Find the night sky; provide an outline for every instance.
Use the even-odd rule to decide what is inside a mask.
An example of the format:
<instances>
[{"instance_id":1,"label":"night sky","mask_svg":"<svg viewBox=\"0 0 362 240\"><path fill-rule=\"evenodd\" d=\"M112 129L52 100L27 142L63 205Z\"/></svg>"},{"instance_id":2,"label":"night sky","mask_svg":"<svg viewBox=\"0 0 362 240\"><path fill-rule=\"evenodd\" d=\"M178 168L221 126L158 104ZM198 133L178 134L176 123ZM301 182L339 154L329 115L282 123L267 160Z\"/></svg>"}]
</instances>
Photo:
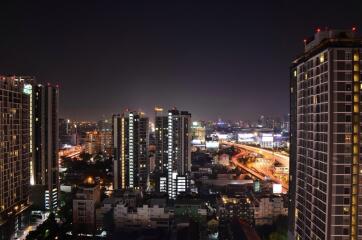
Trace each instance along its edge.
<instances>
[{"instance_id":1,"label":"night sky","mask_svg":"<svg viewBox=\"0 0 362 240\"><path fill-rule=\"evenodd\" d=\"M322 1L241 1L168 1L157 3L153 1L76 1L28 1L9 1L0 3L0 74L33 75L41 82L59 83L61 89L60 116L81 120L98 120L104 115L120 112L127 107L136 110L143 110L153 118L153 106L159 105L169 108L174 106L191 112L195 119L255 119L259 115L286 115L289 110L289 67L291 60L303 50L303 39L312 35L318 27L341 28L362 27L362 1Z\"/></svg>"}]
</instances>

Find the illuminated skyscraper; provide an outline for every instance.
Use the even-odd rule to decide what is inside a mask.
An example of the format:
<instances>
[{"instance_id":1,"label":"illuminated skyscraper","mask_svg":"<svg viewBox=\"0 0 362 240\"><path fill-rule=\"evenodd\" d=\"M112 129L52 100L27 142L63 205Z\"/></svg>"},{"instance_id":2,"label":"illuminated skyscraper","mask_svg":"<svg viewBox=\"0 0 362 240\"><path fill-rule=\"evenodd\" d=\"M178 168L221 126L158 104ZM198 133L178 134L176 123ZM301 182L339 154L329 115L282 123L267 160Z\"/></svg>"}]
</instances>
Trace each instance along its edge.
<instances>
[{"instance_id":1,"label":"illuminated skyscraper","mask_svg":"<svg viewBox=\"0 0 362 240\"><path fill-rule=\"evenodd\" d=\"M360 134L361 124L360 118L361 112L361 73L360 69L362 48L362 40L356 37L354 30L350 31L329 30L325 31L318 30L312 39L305 41L305 52L293 61L291 69L291 120L290 181L289 227L291 239L341 239L362 239L362 187L360 186L362 169L360 165L362 159L360 154L361 140Z\"/></svg>"},{"instance_id":2,"label":"illuminated skyscraper","mask_svg":"<svg viewBox=\"0 0 362 240\"><path fill-rule=\"evenodd\" d=\"M165 115L160 108L156 110L155 128L156 146L156 167L162 174L159 175L159 179L158 190L162 192L167 192L170 199L175 199L180 192L187 192L189 185L189 174L191 170L191 114L185 111L180 111L175 109L171 110Z\"/></svg>"},{"instance_id":3,"label":"illuminated skyscraper","mask_svg":"<svg viewBox=\"0 0 362 240\"><path fill-rule=\"evenodd\" d=\"M29 194L30 176L29 163L31 162L32 142L32 129L31 118L32 106L31 99L33 79L28 77L10 77L0 76L0 239L10 239L10 235L21 225L21 216L24 211L29 205Z\"/></svg>"},{"instance_id":4,"label":"illuminated skyscraper","mask_svg":"<svg viewBox=\"0 0 362 240\"><path fill-rule=\"evenodd\" d=\"M192 121L191 131L192 139L192 143L196 145L199 144L205 144L206 134L206 129L203 123L199 121L194 121L193 123Z\"/></svg>"},{"instance_id":5,"label":"illuminated skyscraper","mask_svg":"<svg viewBox=\"0 0 362 240\"><path fill-rule=\"evenodd\" d=\"M100 150L108 155L111 155L112 153L112 120L110 119L105 119L98 121L98 129L100 137Z\"/></svg>"},{"instance_id":6,"label":"illuminated skyscraper","mask_svg":"<svg viewBox=\"0 0 362 240\"><path fill-rule=\"evenodd\" d=\"M59 131L58 108L59 88L54 86L37 84L33 86L32 99L33 111L32 109L33 119L33 129L32 160L30 164L30 169L31 173L30 180L32 187L31 199L34 203L38 207L53 211L57 209L58 205L59 189L59 159L58 155L59 145Z\"/></svg>"},{"instance_id":7,"label":"illuminated skyscraper","mask_svg":"<svg viewBox=\"0 0 362 240\"><path fill-rule=\"evenodd\" d=\"M62 146L66 144L69 145L71 144L71 126L70 119L59 119L59 144L61 148Z\"/></svg>"},{"instance_id":8,"label":"illuminated skyscraper","mask_svg":"<svg viewBox=\"0 0 362 240\"><path fill-rule=\"evenodd\" d=\"M121 158L122 152L121 146L122 128L122 120L120 114L116 114L112 116L112 134L113 156L113 176L114 174L113 187L115 189L122 189L121 174L121 173L125 174L125 165L121 166L121 162L122 162ZM123 188L125 188L125 184L123 184Z\"/></svg>"},{"instance_id":9,"label":"illuminated skyscraper","mask_svg":"<svg viewBox=\"0 0 362 240\"><path fill-rule=\"evenodd\" d=\"M148 118L142 113L127 111L120 115L114 115L112 120L113 124L113 136L114 158L114 189L136 188L147 189L148 185L149 170L148 165Z\"/></svg>"},{"instance_id":10,"label":"illuminated skyscraper","mask_svg":"<svg viewBox=\"0 0 362 240\"><path fill-rule=\"evenodd\" d=\"M167 161L168 139L167 135L168 131L168 118L166 114L165 116L163 109L156 106L155 111L155 143L156 147L155 156L155 172L161 175L167 172Z\"/></svg>"}]
</instances>

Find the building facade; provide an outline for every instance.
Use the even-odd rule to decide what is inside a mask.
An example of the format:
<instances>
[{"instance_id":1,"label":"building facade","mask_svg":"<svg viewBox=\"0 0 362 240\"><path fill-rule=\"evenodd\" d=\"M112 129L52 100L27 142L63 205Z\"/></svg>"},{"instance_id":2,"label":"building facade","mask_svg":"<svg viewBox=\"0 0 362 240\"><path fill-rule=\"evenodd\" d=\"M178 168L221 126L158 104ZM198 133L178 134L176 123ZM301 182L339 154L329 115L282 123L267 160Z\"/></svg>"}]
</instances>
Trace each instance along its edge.
<instances>
[{"instance_id":1,"label":"building facade","mask_svg":"<svg viewBox=\"0 0 362 240\"><path fill-rule=\"evenodd\" d=\"M105 130L100 130L99 135L100 133L100 151L108 155L111 155L112 153L112 130L110 129L103 129Z\"/></svg>"},{"instance_id":2,"label":"building facade","mask_svg":"<svg viewBox=\"0 0 362 240\"><path fill-rule=\"evenodd\" d=\"M32 148L32 160L30 163L30 184L35 187L31 195L35 205L46 210L54 211L58 208L59 188L59 158L58 154L59 150L59 122L58 118L59 90L57 86L34 84L32 95L32 115L33 113L32 122L33 127L32 134L33 139Z\"/></svg>"},{"instance_id":3,"label":"building facade","mask_svg":"<svg viewBox=\"0 0 362 240\"><path fill-rule=\"evenodd\" d=\"M255 200L254 214L255 224L256 225L265 225L265 224L269 225L273 224L274 220L278 217L280 216L284 216L288 215L288 209L284 203L284 199L281 197L272 196L270 197L265 197L258 199Z\"/></svg>"},{"instance_id":4,"label":"building facade","mask_svg":"<svg viewBox=\"0 0 362 240\"><path fill-rule=\"evenodd\" d=\"M162 108L156 107L155 110L155 144L156 148L155 153L155 170L153 170L161 175L166 174L167 170L167 160L168 140L167 136L168 132L168 119L166 115L164 113Z\"/></svg>"},{"instance_id":5,"label":"building facade","mask_svg":"<svg viewBox=\"0 0 362 240\"><path fill-rule=\"evenodd\" d=\"M32 106L31 99L33 79L28 77L0 76L0 170L0 239L9 239L12 234L20 227L21 223L20 219L22 213L29 205L30 166L32 150Z\"/></svg>"},{"instance_id":6,"label":"building facade","mask_svg":"<svg viewBox=\"0 0 362 240\"><path fill-rule=\"evenodd\" d=\"M168 163L167 167L168 173L167 172L168 184L168 193L170 198L175 198L177 193L181 192L183 188L185 192L188 187L188 175L191 170L191 129L190 131L191 123L191 114L186 111L180 111L173 109L175 110L169 110L168 115Z\"/></svg>"},{"instance_id":7,"label":"building facade","mask_svg":"<svg viewBox=\"0 0 362 240\"><path fill-rule=\"evenodd\" d=\"M126 111L121 115L114 115L112 120L113 124L113 137L114 159L114 189L138 188L147 189L148 185L149 170L148 163L148 118L142 113Z\"/></svg>"},{"instance_id":8,"label":"building facade","mask_svg":"<svg viewBox=\"0 0 362 240\"><path fill-rule=\"evenodd\" d=\"M93 179L89 178L84 184L80 185L75 197L73 201L73 229L76 234L82 233L86 233L90 234L95 233L96 229L96 209L100 203L100 197L101 193L99 184L94 183Z\"/></svg>"},{"instance_id":9,"label":"building facade","mask_svg":"<svg viewBox=\"0 0 362 240\"><path fill-rule=\"evenodd\" d=\"M70 119L59 118L59 147L61 148L65 145L71 145L71 137L72 139L71 130L71 124Z\"/></svg>"},{"instance_id":10,"label":"building facade","mask_svg":"<svg viewBox=\"0 0 362 240\"><path fill-rule=\"evenodd\" d=\"M95 154L99 154L97 153L101 152L101 134L99 131L93 130L95 131L86 132L85 148L85 152L92 155Z\"/></svg>"},{"instance_id":11,"label":"building facade","mask_svg":"<svg viewBox=\"0 0 362 240\"><path fill-rule=\"evenodd\" d=\"M98 129L100 137L100 151L108 155L112 155L113 148L112 147L112 120L108 119L104 119L100 121L98 121Z\"/></svg>"},{"instance_id":12,"label":"building facade","mask_svg":"<svg viewBox=\"0 0 362 240\"><path fill-rule=\"evenodd\" d=\"M362 239L362 190L359 185L361 170L360 141L361 87L360 56L362 49L362 40L356 36L355 30L350 31L330 30L322 31L318 30L312 39L306 40L304 53L293 61L291 69L291 116L290 120L291 130L290 185L289 231L291 239Z\"/></svg>"},{"instance_id":13,"label":"building facade","mask_svg":"<svg viewBox=\"0 0 362 240\"><path fill-rule=\"evenodd\" d=\"M206 136L206 129L203 123L203 122L198 121L194 121L193 123L192 121L191 131L192 139L192 143L196 145L201 144L205 144Z\"/></svg>"},{"instance_id":14,"label":"building facade","mask_svg":"<svg viewBox=\"0 0 362 240\"><path fill-rule=\"evenodd\" d=\"M169 110L166 115L160 107L156 109L155 127L156 149L156 169L163 174L158 175L158 191L168 193L169 198L175 199L178 194L182 192L186 192L189 186L189 173L191 170L191 114L185 111L180 111L176 109Z\"/></svg>"},{"instance_id":15,"label":"building facade","mask_svg":"<svg viewBox=\"0 0 362 240\"><path fill-rule=\"evenodd\" d=\"M127 204L120 202L114 208L114 224L117 229L129 229L152 228L163 228L168 229L170 224L170 217L171 215L168 209L154 205L155 206L143 205L142 207L138 207L134 209L128 207Z\"/></svg>"},{"instance_id":16,"label":"building facade","mask_svg":"<svg viewBox=\"0 0 362 240\"><path fill-rule=\"evenodd\" d=\"M112 116L112 136L113 156L113 174L114 178L113 183L113 188L116 189L122 189L121 176L121 172L125 173L125 166L121 166L121 157L122 153L121 146L121 141L122 133L121 129L122 125L121 124L122 122L120 114L116 114Z\"/></svg>"}]
</instances>

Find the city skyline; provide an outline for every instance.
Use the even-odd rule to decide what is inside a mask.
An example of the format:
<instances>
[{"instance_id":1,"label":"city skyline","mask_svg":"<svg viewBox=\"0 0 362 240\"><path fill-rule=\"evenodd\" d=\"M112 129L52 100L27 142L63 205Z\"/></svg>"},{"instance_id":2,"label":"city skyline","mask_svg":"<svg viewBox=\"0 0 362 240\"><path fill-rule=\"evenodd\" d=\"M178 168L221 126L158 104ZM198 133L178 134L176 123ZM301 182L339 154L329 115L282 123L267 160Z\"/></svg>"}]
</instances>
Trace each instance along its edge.
<instances>
[{"instance_id":1,"label":"city skyline","mask_svg":"<svg viewBox=\"0 0 362 240\"><path fill-rule=\"evenodd\" d=\"M207 5L192 3L157 4L157 3L138 5L109 2L108 4L92 3L85 5L81 3L63 3L57 6L44 2L24 3L22 8L17 8L17 3L2 3L3 12L1 26L7 34L1 39L0 51L6 58L0 60L0 65L4 74L27 75L35 76L39 82L47 82L58 83L62 91L60 98L60 116L80 120L95 120L104 115L109 116L127 107L136 110L143 109L150 117L155 104L170 108L176 106L181 109L188 109L194 113L194 119L256 119L258 115L283 115L288 113L288 69L290 61L303 47L303 39L312 35L317 28L346 28L354 26L362 20L358 13L361 3L352 3L337 7L337 3L312 3L314 11L308 11L309 3L295 8L293 4L284 2L274 3L211 3ZM320 14L324 12L337 13L339 14ZM23 54L16 54L19 50Z\"/></svg>"},{"instance_id":2,"label":"city skyline","mask_svg":"<svg viewBox=\"0 0 362 240\"><path fill-rule=\"evenodd\" d=\"M207 240L225 239L270 240L333 240L362 239L362 33L361 1L252 1L167 2L151 1L75 1L51 2L42 0L34 2L21 0L0 3L0 27L3 33L0 39L0 184L0 240L92 239Z\"/></svg>"}]
</instances>

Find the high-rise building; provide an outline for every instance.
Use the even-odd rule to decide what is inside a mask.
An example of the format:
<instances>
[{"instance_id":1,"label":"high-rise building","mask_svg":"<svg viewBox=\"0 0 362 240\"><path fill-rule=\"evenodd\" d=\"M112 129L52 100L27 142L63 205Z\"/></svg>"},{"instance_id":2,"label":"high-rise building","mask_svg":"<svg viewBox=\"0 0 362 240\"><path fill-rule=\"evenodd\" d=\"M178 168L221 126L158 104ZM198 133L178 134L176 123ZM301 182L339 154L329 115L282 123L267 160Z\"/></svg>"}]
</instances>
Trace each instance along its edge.
<instances>
[{"instance_id":1,"label":"high-rise building","mask_svg":"<svg viewBox=\"0 0 362 240\"><path fill-rule=\"evenodd\" d=\"M113 174L114 178L113 185L113 189L119 189L126 188L126 186L123 182L125 181L124 176L126 173L125 167L125 163L122 163L122 159L121 159L124 152L122 152L122 137L124 137L124 133L122 130L122 119L120 115L115 113L112 117L112 135L113 157Z\"/></svg>"},{"instance_id":2,"label":"high-rise building","mask_svg":"<svg viewBox=\"0 0 362 240\"><path fill-rule=\"evenodd\" d=\"M31 199L34 205L43 209L53 211L58 208L59 186L59 158L58 154L59 146L59 129L58 108L59 90L57 86L44 85L40 84L34 84L32 94L32 123L33 127L32 134L32 160L30 163L30 182L34 191L31 192Z\"/></svg>"},{"instance_id":3,"label":"high-rise building","mask_svg":"<svg viewBox=\"0 0 362 240\"><path fill-rule=\"evenodd\" d=\"M291 127L290 174L289 183L290 181L289 227L291 239L362 239L362 188L359 184L362 179L361 157L360 153L361 141L360 133L361 125L360 119L361 111L361 74L360 67L361 61L362 41L353 31L335 30L317 31L313 38L305 41L305 52L293 61L291 69L291 116L290 121Z\"/></svg>"},{"instance_id":4,"label":"high-rise building","mask_svg":"<svg viewBox=\"0 0 362 240\"><path fill-rule=\"evenodd\" d=\"M154 171L159 175L161 175L167 172L167 159L168 153L167 155L168 145L168 119L167 115L164 114L163 108L157 107L155 107L155 144L156 148L155 153L155 169Z\"/></svg>"},{"instance_id":5,"label":"high-rise building","mask_svg":"<svg viewBox=\"0 0 362 240\"><path fill-rule=\"evenodd\" d=\"M107 155L111 155L112 153L112 120L108 119L104 119L99 121L98 122L98 128L100 140L100 151L107 154Z\"/></svg>"},{"instance_id":6,"label":"high-rise building","mask_svg":"<svg viewBox=\"0 0 362 240\"><path fill-rule=\"evenodd\" d=\"M156 151L156 168L161 174L158 175L158 191L167 193L171 199L175 199L179 193L187 191L189 183L189 173L191 170L191 114L185 111L180 111L175 109L169 110L167 114L164 114L162 108L156 108L155 125Z\"/></svg>"},{"instance_id":7,"label":"high-rise building","mask_svg":"<svg viewBox=\"0 0 362 240\"><path fill-rule=\"evenodd\" d=\"M192 143L196 145L199 144L205 144L206 134L206 130L204 125L203 122L197 121L193 121L195 122L192 122L191 130L192 138Z\"/></svg>"},{"instance_id":8,"label":"high-rise building","mask_svg":"<svg viewBox=\"0 0 362 240\"><path fill-rule=\"evenodd\" d=\"M22 214L29 205L29 194L30 176L29 163L31 162L32 146L32 100L31 96L33 79L30 77L0 76L0 239L10 239L10 237L21 225Z\"/></svg>"},{"instance_id":9,"label":"high-rise building","mask_svg":"<svg viewBox=\"0 0 362 240\"><path fill-rule=\"evenodd\" d=\"M85 148L85 152L92 155L92 154L96 154L100 152L101 150L101 143L100 132L95 130L94 131L86 132Z\"/></svg>"},{"instance_id":10,"label":"high-rise building","mask_svg":"<svg viewBox=\"0 0 362 240\"><path fill-rule=\"evenodd\" d=\"M264 116L265 115L261 115L258 119L258 125L261 127L265 127L266 125L266 120Z\"/></svg>"},{"instance_id":11,"label":"high-rise building","mask_svg":"<svg viewBox=\"0 0 362 240\"><path fill-rule=\"evenodd\" d=\"M114 189L138 188L147 189L148 185L149 170L148 163L148 118L144 116L144 113L130 111L126 111L121 115L114 115L112 120L113 124L113 136L114 158Z\"/></svg>"},{"instance_id":12,"label":"high-rise building","mask_svg":"<svg viewBox=\"0 0 362 240\"><path fill-rule=\"evenodd\" d=\"M112 128L112 120L107 118L103 118L103 119L98 121L97 124L97 128L99 131L106 130L111 130Z\"/></svg>"},{"instance_id":13,"label":"high-rise building","mask_svg":"<svg viewBox=\"0 0 362 240\"><path fill-rule=\"evenodd\" d=\"M102 131L101 129L99 133L100 137L100 149L102 152L108 154L106 155L111 155L112 153L112 130L110 129L103 129Z\"/></svg>"},{"instance_id":14,"label":"high-rise building","mask_svg":"<svg viewBox=\"0 0 362 240\"><path fill-rule=\"evenodd\" d=\"M60 147L63 147L63 145L71 145L71 137L72 139L71 130L72 130L71 125L70 119L66 119L60 118L59 121L59 143Z\"/></svg>"}]
</instances>

